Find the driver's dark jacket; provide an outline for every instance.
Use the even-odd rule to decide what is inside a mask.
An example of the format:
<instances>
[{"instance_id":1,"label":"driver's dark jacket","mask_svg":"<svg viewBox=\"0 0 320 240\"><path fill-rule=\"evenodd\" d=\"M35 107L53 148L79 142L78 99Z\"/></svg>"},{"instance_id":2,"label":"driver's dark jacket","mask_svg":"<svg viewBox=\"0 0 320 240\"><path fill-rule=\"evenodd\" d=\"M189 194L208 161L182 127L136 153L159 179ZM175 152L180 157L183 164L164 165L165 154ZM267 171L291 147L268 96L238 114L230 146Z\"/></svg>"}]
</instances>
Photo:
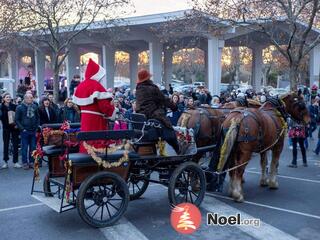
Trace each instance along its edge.
<instances>
[{"instance_id":1,"label":"driver's dark jacket","mask_svg":"<svg viewBox=\"0 0 320 240\"><path fill-rule=\"evenodd\" d=\"M166 116L166 108L171 108L173 112L177 110L177 106L171 102L169 98L165 97L158 87L150 80L143 81L145 82L137 84L136 91L136 113L146 114L147 119L157 119L168 128L172 128L172 125L170 121Z\"/></svg>"}]
</instances>

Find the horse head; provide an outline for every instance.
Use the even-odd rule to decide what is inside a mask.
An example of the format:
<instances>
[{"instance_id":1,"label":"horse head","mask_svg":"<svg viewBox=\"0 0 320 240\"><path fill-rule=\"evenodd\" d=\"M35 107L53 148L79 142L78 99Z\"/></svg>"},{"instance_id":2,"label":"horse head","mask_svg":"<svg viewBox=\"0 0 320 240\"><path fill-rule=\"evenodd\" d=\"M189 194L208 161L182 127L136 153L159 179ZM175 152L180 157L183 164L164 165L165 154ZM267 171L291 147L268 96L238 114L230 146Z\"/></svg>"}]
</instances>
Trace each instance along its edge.
<instances>
[{"instance_id":1,"label":"horse head","mask_svg":"<svg viewBox=\"0 0 320 240\"><path fill-rule=\"evenodd\" d=\"M310 118L307 106L306 105L303 98L297 94L293 92L292 92L279 97L279 98L284 104L284 108L285 110L294 120L299 122L303 122L307 124L310 122Z\"/></svg>"}]
</instances>

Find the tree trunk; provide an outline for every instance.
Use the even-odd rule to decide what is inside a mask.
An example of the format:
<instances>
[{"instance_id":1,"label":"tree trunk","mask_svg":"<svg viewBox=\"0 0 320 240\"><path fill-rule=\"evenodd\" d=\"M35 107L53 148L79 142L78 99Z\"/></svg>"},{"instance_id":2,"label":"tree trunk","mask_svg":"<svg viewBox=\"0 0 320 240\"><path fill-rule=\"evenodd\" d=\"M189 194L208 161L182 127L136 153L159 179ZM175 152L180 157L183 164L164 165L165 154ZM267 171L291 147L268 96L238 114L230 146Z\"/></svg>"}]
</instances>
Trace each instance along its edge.
<instances>
[{"instance_id":1,"label":"tree trunk","mask_svg":"<svg viewBox=\"0 0 320 240\"><path fill-rule=\"evenodd\" d=\"M54 100L56 104L59 102L59 69L60 68L56 67L54 69L54 77L53 88L53 92Z\"/></svg>"},{"instance_id":2,"label":"tree trunk","mask_svg":"<svg viewBox=\"0 0 320 240\"><path fill-rule=\"evenodd\" d=\"M299 79L298 66L294 65L291 65L290 68L289 72L290 86L290 90L293 91L297 91L297 87Z\"/></svg>"}]
</instances>

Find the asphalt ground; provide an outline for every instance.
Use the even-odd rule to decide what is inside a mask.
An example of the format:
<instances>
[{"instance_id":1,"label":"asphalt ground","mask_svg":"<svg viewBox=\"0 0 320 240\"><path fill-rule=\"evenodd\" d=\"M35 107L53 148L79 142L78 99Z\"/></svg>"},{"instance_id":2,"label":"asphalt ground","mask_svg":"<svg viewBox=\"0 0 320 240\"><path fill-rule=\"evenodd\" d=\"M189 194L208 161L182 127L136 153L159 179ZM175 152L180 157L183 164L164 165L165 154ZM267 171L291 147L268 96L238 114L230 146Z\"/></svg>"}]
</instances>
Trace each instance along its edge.
<instances>
[{"instance_id":1,"label":"asphalt ground","mask_svg":"<svg viewBox=\"0 0 320 240\"><path fill-rule=\"evenodd\" d=\"M207 194L201 207L202 219L201 227L191 235L183 235L176 232L170 225L170 217L171 209L169 205L166 187L156 184L151 184L141 199L130 202L124 217L115 226L101 229L92 228L82 221L76 210L74 210L59 214L30 196L33 172L20 169L14 169L11 161L9 169L0 171L0 240L41 239L75 239L79 240L92 239L156 239L257 239L320 239L320 171L319 158L311 150L316 141L310 141L312 147L307 152L309 167L302 167L301 155L298 159L298 168L294 169L286 167L291 162L292 154L287 145L281 156L279 171L279 190L271 190L259 186L260 169L259 156L254 155L247 168L244 185L245 203L236 203L228 197L227 192L228 178L223 193ZM208 212L214 212L227 215L239 213L250 218L257 218L261 220L260 228L241 226L207 226L205 217ZM46 170L46 166L41 169L42 178ZM41 189L41 181L37 187Z\"/></svg>"}]
</instances>

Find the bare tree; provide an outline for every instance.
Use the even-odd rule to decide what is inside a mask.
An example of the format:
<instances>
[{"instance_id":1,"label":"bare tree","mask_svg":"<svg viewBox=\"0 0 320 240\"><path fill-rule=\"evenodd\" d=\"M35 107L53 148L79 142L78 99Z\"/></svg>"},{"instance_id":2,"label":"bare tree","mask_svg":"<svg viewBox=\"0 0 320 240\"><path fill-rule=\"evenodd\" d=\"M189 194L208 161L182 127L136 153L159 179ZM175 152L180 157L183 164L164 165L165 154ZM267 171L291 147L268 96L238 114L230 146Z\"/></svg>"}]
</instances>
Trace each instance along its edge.
<instances>
[{"instance_id":1,"label":"bare tree","mask_svg":"<svg viewBox=\"0 0 320 240\"><path fill-rule=\"evenodd\" d=\"M0 0L0 50L8 52L14 48L16 40L17 40L17 32L18 32L22 29L22 25L20 21L19 20L19 16L21 16L21 12L17 11L17 5L15 1L13 0Z\"/></svg>"},{"instance_id":2,"label":"bare tree","mask_svg":"<svg viewBox=\"0 0 320 240\"><path fill-rule=\"evenodd\" d=\"M320 35L313 30L319 20L320 0L204 0L193 0L196 9L210 14L214 16L220 21L228 22L234 25L260 32L268 38L271 44L275 46L278 51L285 57L288 62L289 68L289 74L292 90L296 89L299 79L299 67L304 58L314 47L320 43Z\"/></svg>"},{"instance_id":3,"label":"bare tree","mask_svg":"<svg viewBox=\"0 0 320 240\"><path fill-rule=\"evenodd\" d=\"M26 13L19 18L24 24L24 31L23 36L31 46L41 51L45 51L49 50L51 53L51 61L54 74L54 97L56 101L58 100L59 86L59 71L69 53L69 48L72 42L83 33L90 31L94 31L94 28L105 27L109 24L112 19L123 13L123 7L129 3L129 0L16 0L20 10Z\"/></svg>"}]
</instances>

